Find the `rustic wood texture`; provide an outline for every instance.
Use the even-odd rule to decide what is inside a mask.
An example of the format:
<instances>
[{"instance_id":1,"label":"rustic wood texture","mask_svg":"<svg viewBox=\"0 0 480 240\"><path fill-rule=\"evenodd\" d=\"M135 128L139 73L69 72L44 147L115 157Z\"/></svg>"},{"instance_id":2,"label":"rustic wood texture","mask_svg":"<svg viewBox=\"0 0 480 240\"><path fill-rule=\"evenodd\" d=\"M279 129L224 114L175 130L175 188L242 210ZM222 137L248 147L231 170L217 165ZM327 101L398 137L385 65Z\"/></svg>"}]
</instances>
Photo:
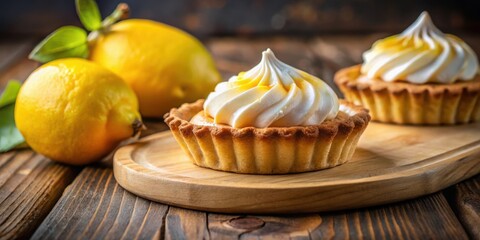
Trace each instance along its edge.
<instances>
[{"instance_id":1,"label":"rustic wood texture","mask_svg":"<svg viewBox=\"0 0 480 240\"><path fill-rule=\"evenodd\" d=\"M209 232L207 218L208 213L178 208L170 207L165 219L165 239L169 239L173 240L180 239L208 239L210 234Z\"/></svg>"},{"instance_id":2,"label":"rustic wood texture","mask_svg":"<svg viewBox=\"0 0 480 240\"><path fill-rule=\"evenodd\" d=\"M335 238L336 239L359 238L364 239L466 239L467 236L460 223L456 219L445 198L440 194L434 194L426 197L391 205L351 211L342 214L336 213L328 214L324 214L324 220L319 228L311 234L312 238L316 239L320 238L325 239ZM440 223L432 219L443 219Z\"/></svg>"},{"instance_id":3,"label":"rustic wood texture","mask_svg":"<svg viewBox=\"0 0 480 240\"><path fill-rule=\"evenodd\" d=\"M208 214L209 232L212 237L218 239L299 239L428 239L434 237L440 239L463 239L467 237L459 222L455 218L453 212L449 209L447 201L441 194L435 194L413 201L408 201L392 205L361 209L345 212L339 212L293 216L266 216L240 215L242 216L213 214ZM243 220L242 224L231 224L237 220ZM430 219L442 219L442 222L435 222Z\"/></svg>"},{"instance_id":4,"label":"rustic wood texture","mask_svg":"<svg viewBox=\"0 0 480 240\"><path fill-rule=\"evenodd\" d=\"M161 233L164 215L169 206L162 205L137 197L121 188L116 182L112 174L112 170L108 168L92 167L87 167L78 176L70 187L67 188L63 196L32 237L32 239L113 239L152 239L157 238Z\"/></svg>"},{"instance_id":5,"label":"rustic wood texture","mask_svg":"<svg viewBox=\"0 0 480 240\"><path fill-rule=\"evenodd\" d=\"M480 172L480 123L456 126L424 127L404 126L376 123L371 123L360 139L357 149L352 159L344 165L325 170L299 174L273 175L249 175L224 172L198 167L193 164L177 143L170 131L153 135L139 142L118 149L114 157L113 167L116 179L126 189L140 196L167 204L207 211L233 213L292 213L335 210L368 206L408 199L440 190Z\"/></svg>"},{"instance_id":6,"label":"rustic wood texture","mask_svg":"<svg viewBox=\"0 0 480 240\"><path fill-rule=\"evenodd\" d=\"M439 239L466 239L467 235L442 194L435 194L418 199L390 205L342 212L300 215L267 216L257 215L229 215L203 212L173 207L148 201L133 195L124 190L116 183L111 168L86 167L64 194L55 207L35 233L31 239L201 239L333 239L355 238L360 239L427 239L433 236Z\"/></svg>"},{"instance_id":7,"label":"rustic wood texture","mask_svg":"<svg viewBox=\"0 0 480 240\"><path fill-rule=\"evenodd\" d=\"M29 150L24 150L7 153L0 156L0 238L5 239L21 239L30 236L36 228L42 221L53 207L61 195L66 186L71 183L77 174L79 170L74 168L55 163Z\"/></svg>"},{"instance_id":8,"label":"rustic wood texture","mask_svg":"<svg viewBox=\"0 0 480 240\"><path fill-rule=\"evenodd\" d=\"M469 236L473 239L480 239L480 175L478 175L469 180L462 183L456 185L444 192L449 199L452 207L460 221L464 225Z\"/></svg>"}]
</instances>

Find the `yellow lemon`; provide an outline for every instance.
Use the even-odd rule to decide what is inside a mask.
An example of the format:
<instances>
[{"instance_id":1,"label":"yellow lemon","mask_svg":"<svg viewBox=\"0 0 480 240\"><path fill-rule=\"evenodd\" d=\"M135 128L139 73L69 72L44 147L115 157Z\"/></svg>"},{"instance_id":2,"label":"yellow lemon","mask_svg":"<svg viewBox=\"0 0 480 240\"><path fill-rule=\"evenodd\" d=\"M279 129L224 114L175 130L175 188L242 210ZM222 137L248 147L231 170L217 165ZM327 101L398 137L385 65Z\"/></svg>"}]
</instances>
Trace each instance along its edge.
<instances>
[{"instance_id":1,"label":"yellow lemon","mask_svg":"<svg viewBox=\"0 0 480 240\"><path fill-rule=\"evenodd\" d=\"M135 134L142 125L135 94L122 79L115 74L97 64L81 59L70 58L66 59L55 60L40 67L31 74L23 85L17 97L15 109L15 121L18 128L32 149L56 161L76 165L88 164L99 159L113 150L119 142Z\"/></svg>"},{"instance_id":2,"label":"yellow lemon","mask_svg":"<svg viewBox=\"0 0 480 240\"><path fill-rule=\"evenodd\" d=\"M206 48L196 39L190 35L176 28L150 20L134 19L128 19L112 25L106 33L102 34L92 43L90 57L94 61L109 69L119 75L133 88L139 100L140 111L144 117L160 117L172 108L187 102L192 102L200 98L205 98L208 94L220 80L220 76L216 68L213 60Z\"/></svg>"}]
</instances>

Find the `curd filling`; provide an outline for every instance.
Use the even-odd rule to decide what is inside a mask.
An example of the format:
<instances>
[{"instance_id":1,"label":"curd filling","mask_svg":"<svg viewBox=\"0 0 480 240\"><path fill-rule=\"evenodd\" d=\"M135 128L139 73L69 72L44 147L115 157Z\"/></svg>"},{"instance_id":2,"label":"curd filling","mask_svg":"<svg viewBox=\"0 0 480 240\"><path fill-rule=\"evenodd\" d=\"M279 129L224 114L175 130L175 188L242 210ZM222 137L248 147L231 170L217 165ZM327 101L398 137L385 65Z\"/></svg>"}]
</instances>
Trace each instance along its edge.
<instances>
[{"instance_id":1,"label":"curd filling","mask_svg":"<svg viewBox=\"0 0 480 240\"><path fill-rule=\"evenodd\" d=\"M204 113L205 117L213 119L213 124L225 124L236 128L247 127L255 127L259 128L316 125L320 124L325 120L335 118L339 110L338 98L332 89L320 79L305 72L292 67L278 60L269 48L262 53L262 59L258 65L246 72L242 72L232 77L226 82L219 83L213 92L209 94L204 104Z\"/></svg>"},{"instance_id":2,"label":"curd filling","mask_svg":"<svg viewBox=\"0 0 480 240\"><path fill-rule=\"evenodd\" d=\"M370 78L379 78L387 82L401 80L416 84L421 84L429 82L444 83L450 83L460 80L464 81L473 79L478 72L478 60L476 55L470 47L461 39L453 35L442 33L433 23L428 13L424 11L415 22L400 34L389 37L379 40L373 44L372 48L363 54L363 58L364 62L360 71Z\"/></svg>"}]
</instances>

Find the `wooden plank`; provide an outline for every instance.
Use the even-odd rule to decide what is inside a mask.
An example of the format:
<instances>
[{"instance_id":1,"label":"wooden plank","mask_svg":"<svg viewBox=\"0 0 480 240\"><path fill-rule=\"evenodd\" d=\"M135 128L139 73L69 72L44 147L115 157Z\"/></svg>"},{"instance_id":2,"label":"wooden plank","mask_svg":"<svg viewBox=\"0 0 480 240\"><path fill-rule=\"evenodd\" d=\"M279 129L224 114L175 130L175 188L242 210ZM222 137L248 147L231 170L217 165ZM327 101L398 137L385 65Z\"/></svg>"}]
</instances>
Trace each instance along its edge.
<instances>
[{"instance_id":1,"label":"wooden plank","mask_svg":"<svg viewBox=\"0 0 480 240\"><path fill-rule=\"evenodd\" d=\"M444 191L444 193L456 214L458 218L463 225L471 239L480 239L480 175L477 176L456 185Z\"/></svg>"},{"instance_id":2,"label":"wooden plank","mask_svg":"<svg viewBox=\"0 0 480 240\"><path fill-rule=\"evenodd\" d=\"M322 214L322 223L316 230L311 233L312 238L343 239L352 237L366 239L429 239L433 238L444 239L466 239L467 235L442 194L438 193L429 196L387 206L383 206L338 213Z\"/></svg>"},{"instance_id":3,"label":"wooden plank","mask_svg":"<svg viewBox=\"0 0 480 240\"><path fill-rule=\"evenodd\" d=\"M154 238L177 239L289 239L307 239L330 238L340 239L356 237L365 239L378 238L404 238L427 239L433 237L444 239L461 239L467 236L442 194L436 194L422 198L392 205L351 211L293 216L277 216L229 215L208 213L166 206L136 197L124 190L116 184L110 169L86 167L66 191L62 198L35 233L32 239L136 239Z\"/></svg>"},{"instance_id":4,"label":"wooden plank","mask_svg":"<svg viewBox=\"0 0 480 240\"><path fill-rule=\"evenodd\" d=\"M195 238L212 239L346 239L350 238L357 239L429 239L433 238L444 239L466 239L467 235L451 210L442 194L437 193L426 197L391 205L341 212L314 214L273 216L251 215L229 215L210 213L206 216L200 212L183 209L171 208L167 216L173 215L176 219L169 224L167 218L166 239L177 239L189 236L185 239ZM208 229L201 229L206 221Z\"/></svg>"},{"instance_id":5,"label":"wooden plank","mask_svg":"<svg viewBox=\"0 0 480 240\"><path fill-rule=\"evenodd\" d=\"M158 238L161 234L164 222L164 218L168 207L164 205L158 204L135 196L122 189L116 182L111 169L107 168L93 167L86 167L78 176L69 188L66 189L65 193L33 235L32 239L126 239L149 239Z\"/></svg>"},{"instance_id":6,"label":"wooden plank","mask_svg":"<svg viewBox=\"0 0 480 240\"><path fill-rule=\"evenodd\" d=\"M249 215L241 216L214 214L208 214L209 231L213 239L222 239L226 238L239 239L310 239L310 233L320 226L322 219L318 214L312 214L296 216L259 216Z\"/></svg>"},{"instance_id":7,"label":"wooden plank","mask_svg":"<svg viewBox=\"0 0 480 240\"><path fill-rule=\"evenodd\" d=\"M0 155L0 239L20 239L29 237L53 207L65 188L72 182L78 172L78 169L54 163L48 159L29 150L15 151Z\"/></svg>"},{"instance_id":8,"label":"wooden plank","mask_svg":"<svg viewBox=\"0 0 480 240\"><path fill-rule=\"evenodd\" d=\"M208 231L207 220L207 213L203 212L195 211L179 208L174 207L170 207L168 212L166 216L165 231L165 239L173 240L178 239L209 239L210 235Z\"/></svg>"}]
</instances>

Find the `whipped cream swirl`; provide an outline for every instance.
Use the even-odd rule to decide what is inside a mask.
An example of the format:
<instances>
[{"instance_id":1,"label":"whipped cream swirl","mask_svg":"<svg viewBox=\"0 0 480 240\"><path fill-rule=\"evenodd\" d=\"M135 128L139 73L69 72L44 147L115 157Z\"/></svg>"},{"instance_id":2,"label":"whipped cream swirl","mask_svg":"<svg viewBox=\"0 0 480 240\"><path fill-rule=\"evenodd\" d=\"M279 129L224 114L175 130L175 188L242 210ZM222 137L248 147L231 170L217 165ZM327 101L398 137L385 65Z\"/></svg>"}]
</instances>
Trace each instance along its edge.
<instances>
[{"instance_id":1,"label":"whipped cream swirl","mask_svg":"<svg viewBox=\"0 0 480 240\"><path fill-rule=\"evenodd\" d=\"M379 78L385 81L393 81L402 80L417 84L421 84L429 82L446 83L450 83L460 80L472 80L478 72L479 66L477 56L473 51L464 41L453 35L442 33L433 23L428 13L424 11L413 24L400 34L385 38L374 43L371 49L363 54L364 63L361 68L361 72L371 78Z\"/></svg>"},{"instance_id":2,"label":"whipped cream swirl","mask_svg":"<svg viewBox=\"0 0 480 240\"><path fill-rule=\"evenodd\" d=\"M235 128L248 127L256 127L260 128L275 127L317 125L328 119L336 118L339 107L338 98L332 89L325 83L319 79L307 73L292 67L278 60L269 48L262 53L262 59L260 63L249 71L240 73L232 77L226 82L219 83L214 90L207 98L204 104L205 115L212 117L216 124L227 124Z\"/></svg>"}]
</instances>

